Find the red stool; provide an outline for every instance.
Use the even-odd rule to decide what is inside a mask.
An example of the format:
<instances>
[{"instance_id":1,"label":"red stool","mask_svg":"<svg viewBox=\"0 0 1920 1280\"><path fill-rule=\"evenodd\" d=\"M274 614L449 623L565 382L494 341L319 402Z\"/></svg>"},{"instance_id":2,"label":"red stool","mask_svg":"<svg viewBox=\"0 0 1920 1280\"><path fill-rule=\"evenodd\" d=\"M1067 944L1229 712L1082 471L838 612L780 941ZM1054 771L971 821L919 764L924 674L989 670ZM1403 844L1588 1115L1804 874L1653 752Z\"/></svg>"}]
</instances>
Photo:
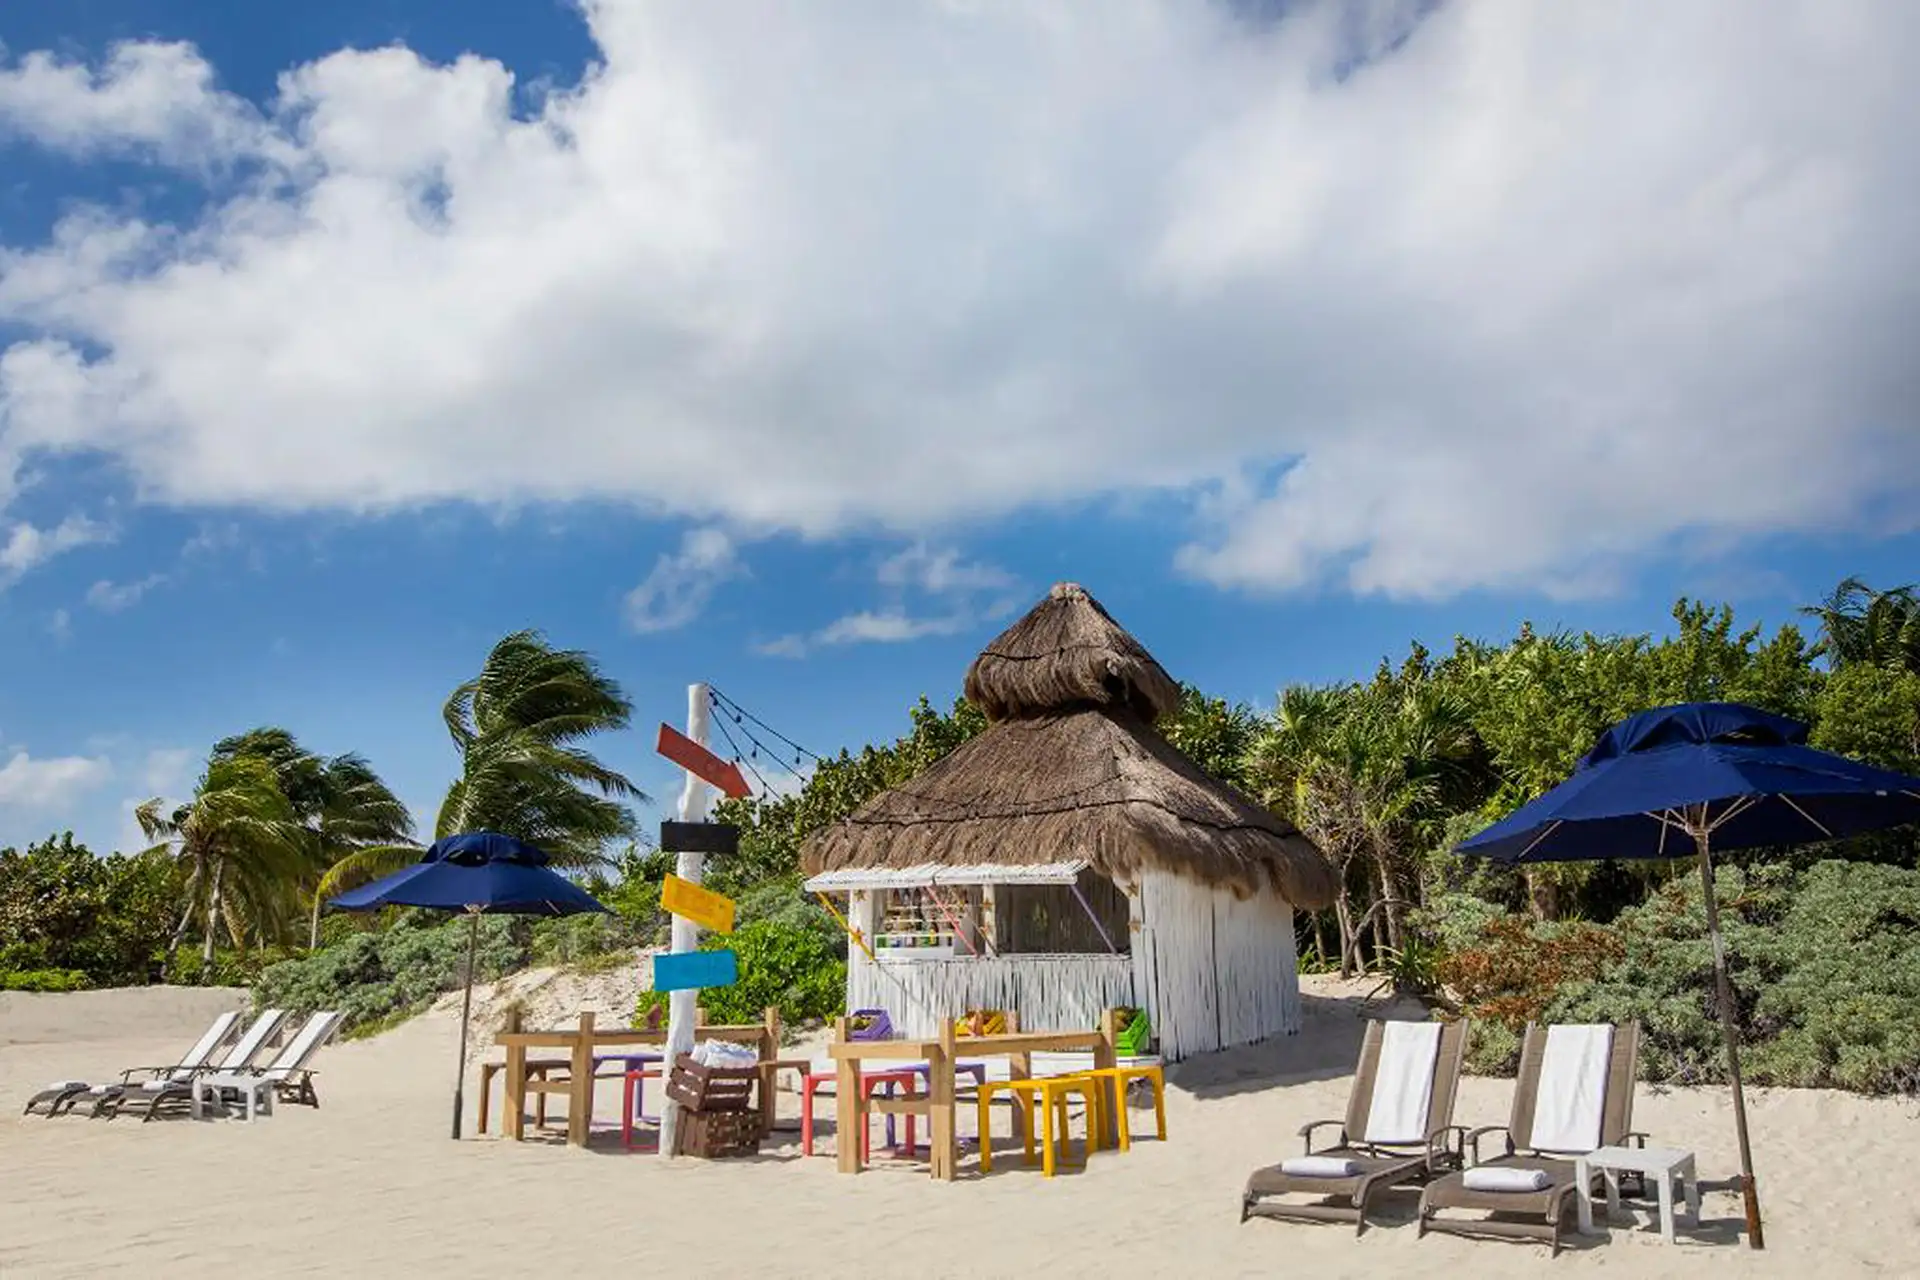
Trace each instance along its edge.
<instances>
[{"instance_id":1,"label":"red stool","mask_svg":"<svg viewBox=\"0 0 1920 1280\"><path fill-rule=\"evenodd\" d=\"M819 1086L837 1082L837 1073L807 1073L802 1076L801 1093L803 1155L811 1156L813 1152L814 1097ZM875 1090L885 1086L890 1096L896 1087L904 1085L911 1094L919 1078L913 1069L895 1071L863 1072L860 1077L860 1086L864 1095L870 1097ZM907 1149L911 1152L915 1146L915 1116L908 1113L905 1117ZM870 1158L870 1126L863 1126L861 1136L861 1155L863 1162ZM838 1139L845 1142L845 1134Z\"/></svg>"},{"instance_id":2,"label":"red stool","mask_svg":"<svg viewBox=\"0 0 1920 1280\"><path fill-rule=\"evenodd\" d=\"M624 1148L629 1151L633 1149L634 1121L638 1108L637 1089L643 1090L644 1079L660 1079L660 1071L657 1067L631 1070L624 1074L622 1118L622 1139Z\"/></svg>"}]
</instances>

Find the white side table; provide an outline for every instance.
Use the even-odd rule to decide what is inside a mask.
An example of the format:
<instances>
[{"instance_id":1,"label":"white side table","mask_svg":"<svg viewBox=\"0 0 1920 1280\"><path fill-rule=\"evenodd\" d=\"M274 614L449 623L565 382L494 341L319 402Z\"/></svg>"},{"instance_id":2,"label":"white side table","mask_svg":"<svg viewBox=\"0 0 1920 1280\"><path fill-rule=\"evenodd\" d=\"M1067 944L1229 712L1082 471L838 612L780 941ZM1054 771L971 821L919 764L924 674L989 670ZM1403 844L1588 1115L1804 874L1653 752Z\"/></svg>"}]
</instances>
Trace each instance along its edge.
<instances>
[{"instance_id":1,"label":"white side table","mask_svg":"<svg viewBox=\"0 0 1920 1280\"><path fill-rule=\"evenodd\" d=\"M1656 1148L1633 1148L1615 1146L1602 1148L1575 1159L1579 1231L1588 1234L1595 1233L1592 1215L1592 1175L1597 1169L1603 1176L1610 1218L1619 1211L1619 1173L1637 1172L1656 1182L1662 1237L1667 1243L1675 1242L1674 1184L1678 1179L1683 1185L1689 1214L1696 1228L1699 1224L1700 1202L1694 1155L1690 1151Z\"/></svg>"},{"instance_id":2,"label":"white side table","mask_svg":"<svg viewBox=\"0 0 1920 1280\"><path fill-rule=\"evenodd\" d=\"M273 1081L265 1075L226 1073L215 1073L197 1076L193 1083L193 1113L195 1120L203 1117L205 1105L210 1100L218 1109L224 1090L233 1089L241 1095L244 1119L250 1122L256 1114L272 1115L274 1094Z\"/></svg>"}]
</instances>

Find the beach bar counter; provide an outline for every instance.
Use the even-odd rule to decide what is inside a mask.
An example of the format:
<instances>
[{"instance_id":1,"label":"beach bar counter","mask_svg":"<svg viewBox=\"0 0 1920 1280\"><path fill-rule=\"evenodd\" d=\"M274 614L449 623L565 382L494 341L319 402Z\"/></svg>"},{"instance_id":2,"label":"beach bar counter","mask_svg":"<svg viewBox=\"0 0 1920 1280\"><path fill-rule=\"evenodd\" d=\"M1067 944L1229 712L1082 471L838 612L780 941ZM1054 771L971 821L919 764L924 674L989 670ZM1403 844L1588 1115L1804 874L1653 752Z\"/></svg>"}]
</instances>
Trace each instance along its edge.
<instances>
[{"instance_id":1,"label":"beach bar counter","mask_svg":"<svg viewBox=\"0 0 1920 1280\"><path fill-rule=\"evenodd\" d=\"M1182 689L1080 586L1064 582L984 650L966 674L965 697L986 714L988 728L916 776L811 837L802 851L807 890L827 898L850 932L847 1008L886 1010L895 1029L910 1038L937 1038L943 1024L978 1009L1015 1011L1023 1032L1062 1032L1097 1026L1114 1007L1144 1008L1166 1061L1298 1030L1300 1014L1293 913L1330 904L1335 882L1328 861L1286 821L1207 774L1157 733L1154 722L1180 710Z\"/></svg>"}]
</instances>

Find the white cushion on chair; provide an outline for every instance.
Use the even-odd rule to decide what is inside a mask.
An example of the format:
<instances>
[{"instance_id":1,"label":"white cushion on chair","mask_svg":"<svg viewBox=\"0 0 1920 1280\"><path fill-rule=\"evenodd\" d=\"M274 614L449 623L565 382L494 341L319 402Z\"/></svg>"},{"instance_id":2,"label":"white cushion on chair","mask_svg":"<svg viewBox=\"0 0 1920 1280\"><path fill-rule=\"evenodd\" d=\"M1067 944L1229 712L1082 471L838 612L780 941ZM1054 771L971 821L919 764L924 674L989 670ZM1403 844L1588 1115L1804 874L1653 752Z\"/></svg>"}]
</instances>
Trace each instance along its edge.
<instances>
[{"instance_id":1,"label":"white cushion on chair","mask_svg":"<svg viewBox=\"0 0 1920 1280\"><path fill-rule=\"evenodd\" d=\"M1311 1155L1286 1159L1281 1162L1281 1172L1288 1175L1307 1177L1344 1178L1357 1176L1361 1168L1354 1160L1336 1157Z\"/></svg>"},{"instance_id":2,"label":"white cushion on chair","mask_svg":"<svg viewBox=\"0 0 1920 1280\"><path fill-rule=\"evenodd\" d=\"M1474 1191L1504 1193L1531 1193L1546 1190L1553 1184L1551 1178L1544 1170L1496 1166L1481 1166L1466 1171L1462 1177L1466 1188Z\"/></svg>"}]
</instances>

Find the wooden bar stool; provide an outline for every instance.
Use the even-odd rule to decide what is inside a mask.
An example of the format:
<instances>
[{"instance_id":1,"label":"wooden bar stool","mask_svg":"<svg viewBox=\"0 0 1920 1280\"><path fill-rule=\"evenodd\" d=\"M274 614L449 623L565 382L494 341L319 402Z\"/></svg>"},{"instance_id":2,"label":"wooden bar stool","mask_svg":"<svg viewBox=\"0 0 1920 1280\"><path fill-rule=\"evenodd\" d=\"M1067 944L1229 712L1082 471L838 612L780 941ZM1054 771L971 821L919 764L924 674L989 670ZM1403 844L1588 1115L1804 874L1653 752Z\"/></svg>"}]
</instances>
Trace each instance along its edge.
<instances>
[{"instance_id":1,"label":"wooden bar stool","mask_svg":"<svg viewBox=\"0 0 1920 1280\"><path fill-rule=\"evenodd\" d=\"M1164 1072L1162 1066L1155 1064L1092 1069L1083 1074L1105 1086L1110 1083L1116 1115L1118 1146L1121 1151L1130 1150L1129 1120L1126 1099L1128 1088L1136 1080L1146 1080L1152 1088L1157 1140L1165 1141L1167 1136L1164 1097ZM1097 1090L1103 1120L1108 1095L1106 1087Z\"/></svg>"},{"instance_id":2,"label":"wooden bar stool","mask_svg":"<svg viewBox=\"0 0 1920 1280\"><path fill-rule=\"evenodd\" d=\"M1024 1155L1027 1162L1032 1161L1036 1126L1040 1129L1043 1177L1055 1176L1057 1153L1064 1154L1070 1145L1067 1103L1071 1095L1078 1093L1085 1102L1088 1123L1082 1163L1090 1152L1100 1149L1101 1084L1085 1074L989 1082L979 1090L979 1144L982 1174L991 1172L990 1102L1001 1091L1013 1096L1024 1116Z\"/></svg>"}]
</instances>

